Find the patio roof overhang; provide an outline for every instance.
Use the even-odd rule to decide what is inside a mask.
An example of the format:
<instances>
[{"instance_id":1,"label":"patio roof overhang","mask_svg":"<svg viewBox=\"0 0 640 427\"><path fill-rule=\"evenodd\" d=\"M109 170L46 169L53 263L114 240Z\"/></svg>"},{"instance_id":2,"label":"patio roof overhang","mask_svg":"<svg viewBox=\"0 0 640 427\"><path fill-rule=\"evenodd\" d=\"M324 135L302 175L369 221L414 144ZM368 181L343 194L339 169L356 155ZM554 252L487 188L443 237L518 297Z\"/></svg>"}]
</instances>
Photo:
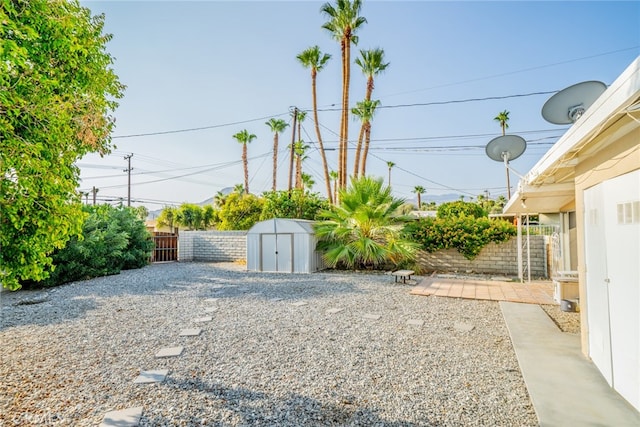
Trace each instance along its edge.
<instances>
[{"instance_id":1,"label":"patio roof overhang","mask_svg":"<svg viewBox=\"0 0 640 427\"><path fill-rule=\"evenodd\" d=\"M575 176L576 166L581 162L596 155L623 136L640 128L640 57L638 57L594 103L549 150L540 160L520 181L517 189L503 209L504 214L532 214L560 212L567 209L572 209L575 198Z\"/></svg>"}]
</instances>

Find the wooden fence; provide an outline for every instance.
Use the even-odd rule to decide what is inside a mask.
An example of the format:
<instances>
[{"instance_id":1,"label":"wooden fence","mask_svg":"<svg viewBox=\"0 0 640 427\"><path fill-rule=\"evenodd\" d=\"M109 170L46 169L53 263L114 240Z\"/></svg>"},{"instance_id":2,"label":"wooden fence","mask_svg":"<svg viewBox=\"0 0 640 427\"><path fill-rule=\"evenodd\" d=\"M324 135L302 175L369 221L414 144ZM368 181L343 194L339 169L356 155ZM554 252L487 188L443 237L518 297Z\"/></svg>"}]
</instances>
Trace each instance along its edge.
<instances>
[{"instance_id":1,"label":"wooden fence","mask_svg":"<svg viewBox=\"0 0 640 427\"><path fill-rule=\"evenodd\" d=\"M154 250L151 258L151 262L158 262L177 261L178 257L178 233L158 232L153 232Z\"/></svg>"}]
</instances>

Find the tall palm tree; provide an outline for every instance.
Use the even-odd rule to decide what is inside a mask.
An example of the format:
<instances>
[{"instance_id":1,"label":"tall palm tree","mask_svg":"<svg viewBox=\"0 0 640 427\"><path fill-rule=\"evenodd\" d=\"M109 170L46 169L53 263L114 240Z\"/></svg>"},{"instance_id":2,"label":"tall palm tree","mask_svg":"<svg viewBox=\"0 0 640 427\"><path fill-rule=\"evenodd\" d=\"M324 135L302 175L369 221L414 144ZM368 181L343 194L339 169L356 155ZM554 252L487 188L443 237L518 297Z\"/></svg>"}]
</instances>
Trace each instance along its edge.
<instances>
[{"instance_id":1,"label":"tall palm tree","mask_svg":"<svg viewBox=\"0 0 640 427\"><path fill-rule=\"evenodd\" d=\"M360 57L356 58L355 62L361 69L361 70L367 79L366 88L365 99L370 101L374 86L374 77L384 71L391 63L384 63L384 50L380 48L365 50L360 50Z\"/></svg>"},{"instance_id":2,"label":"tall palm tree","mask_svg":"<svg viewBox=\"0 0 640 427\"><path fill-rule=\"evenodd\" d=\"M243 146L242 151L242 159L244 171L244 191L247 195L249 192L248 167L247 149L247 145L253 141L256 137L256 134L251 134L245 129L233 135L233 139L234 138Z\"/></svg>"},{"instance_id":3,"label":"tall palm tree","mask_svg":"<svg viewBox=\"0 0 640 427\"><path fill-rule=\"evenodd\" d=\"M395 165L395 163L391 161L387 161L388 173L388 186L391 187L391 170Z\"/></svg>"},{"instance_id":4,"label":"tall palm tree","mask_svg":"<svg viewBox=\"0 0 640 427\"><path fill-rule=\"evenodd\" d=\"M354 163L354 176L364 176L366 172L366 162L370 145L371 127L371 121L376 109L380 104L380 100L365 100L357 103L355 108L352 109L352 114L360 118L361 122L362 122L357 144Z\"/></svg>"},{"instance_id":5,"label":"tall palm tree","mask_svg":"<svg viewBox=\"0 0 640 427\"><path fill-rule=\"evenodd\" d=\"M425 188L421 186L415 186L414 189L417 195L418 209L419 210L421 210L421 195L425 192Z\"/></svg>"},{"instance_id":6,"label":"tall palm tree","mask_svg":"<svg viewBox=\"0 0 640 427\"><path fill-rule=\"evenodd\" d=\"M317 104L317 73L323 69L331 57L329 54L322 53L317 45L316 45L305 50L298 55L297 58L303 66L311 70L312 98L313 115L316 134L318 141L321 157L328 199L330 203L334 203L331 192L331 184L329 175L329 171L320 130L319 126Z\"/></svg>"},{"instance_id":7,"label":"tall palm tree","mask_svg":"<svg viewBox=\"0 0 640 427\"><path fill-rule=\"evenodd\" d=\"M493 119L498 122L502 130L502 135L504 136L506 131L509 127L508 123L509 117L509 111L505 110L501 112Z\"/></svg>"},{"instance_id":8,"label":"tall palm tree","mask_svg":"<svg viewBox=\"0 0 640 427\"><path fill-rule=\"evenodd\" d=\"M321 27L330 32L334 39L339 41L341 48L342 70L342 110L340 127L338 172L340 188L346 188L347 176L346 170L347 164L348 125L349 105L349 83L350 85L351 43L357 45L358 39L356 32L367 20L359 14L362 6L362 0L336 0L335 6L330 3L323 4L321 8L321 12L328 20Z\"/></svg>"},{"instance_id":9,"label":"tall palm tree","mask_svg":"<svg viewBox=\"0 0 640 427\"><path fill-rule=\"evenodd\" d=\"M313 188L313 185L315 185L315 181L312 176L312 175L306 173L302 173L301 175L301 179L303 184L303 188L309 191Z\"/></svg>"},{"instance_id":10,"label":"tall palm tree","mask_svg":"<svg viewBox=\"0 0 640 427\"><path fill-rule=\"evenodd\" d=\"M265 122L270 128L274 135L273 150L273 165L272 186L272 190L276 192L277 168L277 163L279 138L279 134L283 132L288 125L284 120L280 119L271 118L269 121Z\"/></svg>"},{"instance_id":11,"label":"tall palm tree","mask_svg":"<svg viewBox=\"0 0 640 427\"><path fill-rule=\"evenodd\" d=\"M418 247L416 243L403 239L402 234L406 218L398 215L398 211L404 202L402 199L397 199L392 196L390 187L384 187L382 179L375 179L368 177L352 178L349 188L340 190L339 204L321 214L324 220L316 223L314 229L319 240L318 249L323 252L323 257L329 266L343 265L348 268L373 268L390 262L396 265L403 261L412 260Z\"/></svg>"}]
</instances>

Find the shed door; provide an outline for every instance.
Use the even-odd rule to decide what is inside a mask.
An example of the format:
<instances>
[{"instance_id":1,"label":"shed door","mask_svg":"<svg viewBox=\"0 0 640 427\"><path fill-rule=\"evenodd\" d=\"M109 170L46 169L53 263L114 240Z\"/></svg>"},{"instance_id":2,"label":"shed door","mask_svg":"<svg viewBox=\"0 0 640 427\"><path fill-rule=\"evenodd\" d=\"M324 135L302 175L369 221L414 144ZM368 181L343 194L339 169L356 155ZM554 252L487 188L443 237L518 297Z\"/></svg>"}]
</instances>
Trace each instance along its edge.
<instances>
[{"instance_id":1,"label":"shed door","mask_svg":"<svg viewBox=\"0 0 640 427\"><path fill-rule=\"evenodd\" d=\"M283 234L261 234L261 261L262 271L267 272L292 272L293 262L293 252L292 248L293 244L293 234L281 233Z\"/></svg>"},{"instance_id":2,"label":"shed door","mask_svg":"<svg viewBox=\"0 0 640 427\"><path fill-rule=\"evenodd\" d=\"M585 191L585 250L589 328L589 345L591 357L612 386L636 408L640 410L640 314L640 269L637 262L640 257L640 170L607 181Z\"/></svg>"}]
</instances>

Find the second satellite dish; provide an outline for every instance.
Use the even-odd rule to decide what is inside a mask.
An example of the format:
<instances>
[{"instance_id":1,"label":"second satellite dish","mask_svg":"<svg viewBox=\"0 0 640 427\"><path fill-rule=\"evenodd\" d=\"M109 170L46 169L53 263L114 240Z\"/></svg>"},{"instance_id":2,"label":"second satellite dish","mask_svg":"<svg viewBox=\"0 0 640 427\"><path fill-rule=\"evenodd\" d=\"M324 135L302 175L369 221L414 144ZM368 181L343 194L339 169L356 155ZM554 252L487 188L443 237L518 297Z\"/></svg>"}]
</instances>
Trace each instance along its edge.
<instances>
[{"instance_id":1,"label":"second satellite dish","mask_svg":"<svg viewBox=\"0 0 640 427\"><path fill-rule=\"evenodd\" d=\"M522 137L515 135L504 135L495 138L488 143L486 147L486 154L493 160L503 162L506 170L507 190L508 199L511 199L511 194L509 169L509 161L520 157L524 152L526 148L526 142Z\"/></svg>"},{"instance_id":2,"label":"second satellite dish","mask_svg":"<svg viewBox=\"0 0 640 427\"><path fill-rule=\"evenodd\" d=\"M586 81L568 87L557 93L547 100L542 109L542 115L545 120L551 123L561 125L574 123L600 96L606 89L606 85L598 81Z\"/></svg>"}]
</instances>

